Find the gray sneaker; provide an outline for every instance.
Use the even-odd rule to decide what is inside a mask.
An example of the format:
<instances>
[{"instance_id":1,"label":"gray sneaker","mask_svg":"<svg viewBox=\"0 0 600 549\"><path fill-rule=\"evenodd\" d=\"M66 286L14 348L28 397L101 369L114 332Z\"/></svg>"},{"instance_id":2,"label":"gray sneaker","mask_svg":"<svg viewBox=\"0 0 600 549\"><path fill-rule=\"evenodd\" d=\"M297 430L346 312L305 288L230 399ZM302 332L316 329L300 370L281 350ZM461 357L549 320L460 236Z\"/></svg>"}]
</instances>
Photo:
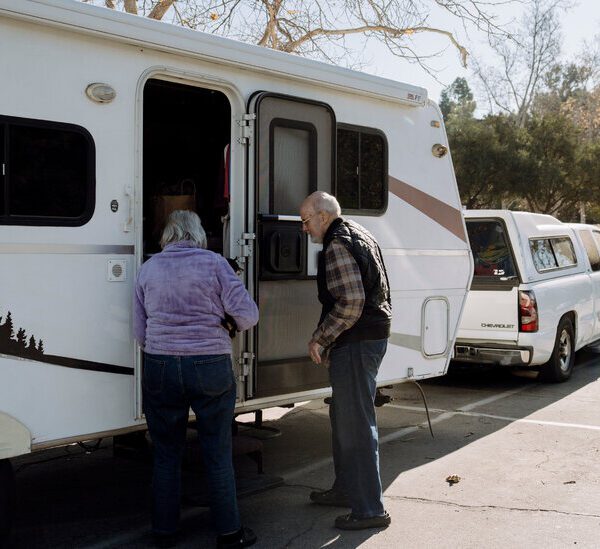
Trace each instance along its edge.
<instances>
[{"instance_id":1,"label":"gray sneaker","mask_svg":"<svg viewBox=\"0 0 600 549\"><path fill-rule=\"evenodd\" d=\"M310 500L314 503L320 505L338 507L351 507L349 499L346 495L332 489L325 491L314 491L310 493Z\"/></svg>"}]
</instances>

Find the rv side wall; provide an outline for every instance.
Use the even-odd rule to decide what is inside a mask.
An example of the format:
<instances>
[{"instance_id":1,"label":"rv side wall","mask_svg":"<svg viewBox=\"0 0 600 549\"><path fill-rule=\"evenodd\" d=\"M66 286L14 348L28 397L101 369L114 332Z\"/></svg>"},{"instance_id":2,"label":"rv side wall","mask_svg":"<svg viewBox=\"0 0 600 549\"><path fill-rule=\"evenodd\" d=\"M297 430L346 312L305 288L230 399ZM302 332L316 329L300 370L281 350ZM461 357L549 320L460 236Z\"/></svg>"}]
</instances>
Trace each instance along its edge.
<instances>
[{"instance_id":1,"label":"rv side wall","mask_svg":"<svg viewBox=\"0 0 600 549\"><path fill-rule=\"evenodd\" d=\"M448 146L444 130L430 123L442 120L436 105L406 106L311 82L253 71L250 62L244 71L147 46L129 45L77 31L0 17L0 35L7 47L0 49L0 72L6 76L0 89L0 116L12 118L11 124L39 120L75 125L90 133L94 148L94 202L92 218L80 226L0 225L0 251L4 267L0 276L0 329L7 324L9 310L15 342L20 329L35 342L35 349L20 353L4 353L0 358L0 411L17 419L31 431L33 446L128 428L143 423L136 418L135 383L136 351L131 332L131 294L136 270L141 258L142 131L140 117L143 85L148 78L157 77L223 91L231 104L231 255L242 256L239 240L245 228L246 193L245 146L237 140L246 100L259 89L322 101L333 108L338 122L377 129L385 134L389 149L389 191L387 212L380 216L350 215L376 236L383 251L391 282L394 313L389 349L378 380L383 384L413 378L420 379L445 374L472 268L450 157L435 158L431 147L437 143ZM238 403L241 410L313 398L324 390ZM107 82L116 92L116 98L108 104L93 103L85 94L86 87L93 82Z\"/></svg>"}]
</instances>

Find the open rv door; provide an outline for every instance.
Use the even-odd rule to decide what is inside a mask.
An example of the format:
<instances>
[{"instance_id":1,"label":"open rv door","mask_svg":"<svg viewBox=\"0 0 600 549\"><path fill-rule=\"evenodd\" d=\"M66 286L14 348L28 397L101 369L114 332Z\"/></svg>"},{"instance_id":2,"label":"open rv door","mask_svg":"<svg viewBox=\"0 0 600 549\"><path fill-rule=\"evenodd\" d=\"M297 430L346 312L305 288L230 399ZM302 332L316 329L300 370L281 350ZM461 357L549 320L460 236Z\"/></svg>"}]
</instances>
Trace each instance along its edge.
<instances>
[{"instance_id":1,"label":"open rv door","mask_svg":"<svg viewBox=\"0 0 600 549\"><path fill-rule=\"evenodd\" d=\"M332 108L323 103L267 92L257 92L249 99L247 122L255 129L249 142L247 232L244 236L254 240L254 252L248 259L249 282L260 311L260 320L250 337L254 359L249 369L246 397L256 398L295 393L328 386L328 377L326 368L315 368L308 355L307 344L318 322L320 311L316 287L317 257L322 245L313 244L303 232L299 212L300 204L308 194L317 190L333 192L335 173L336 120Z\"/></svg>"}]
</instances>

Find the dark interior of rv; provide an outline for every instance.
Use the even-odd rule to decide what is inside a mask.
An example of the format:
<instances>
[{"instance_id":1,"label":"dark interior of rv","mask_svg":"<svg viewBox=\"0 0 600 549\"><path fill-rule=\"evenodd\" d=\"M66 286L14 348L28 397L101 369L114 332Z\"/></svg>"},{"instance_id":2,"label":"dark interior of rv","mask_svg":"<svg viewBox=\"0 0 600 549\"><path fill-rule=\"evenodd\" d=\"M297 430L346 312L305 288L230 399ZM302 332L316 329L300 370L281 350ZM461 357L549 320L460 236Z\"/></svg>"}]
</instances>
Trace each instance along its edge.
<instances>
[{"instance_id":1,"label":"dark interior of rv","mask_svg":"<svg viewBox=\"0 0 600 549\"><path fill-rule=\"evenodd\" d=\"M229 101L225 95L218 91L151 78L145 85L143 115L143 178L144 254L146 258L160 250L159 241L168 215L175 209L187 209L195 211L200 217L207 236L208 248L221 254L223 250L223 216L227 216L229 204L229 155L231 112Z\"/></svg>"}]
</instances>

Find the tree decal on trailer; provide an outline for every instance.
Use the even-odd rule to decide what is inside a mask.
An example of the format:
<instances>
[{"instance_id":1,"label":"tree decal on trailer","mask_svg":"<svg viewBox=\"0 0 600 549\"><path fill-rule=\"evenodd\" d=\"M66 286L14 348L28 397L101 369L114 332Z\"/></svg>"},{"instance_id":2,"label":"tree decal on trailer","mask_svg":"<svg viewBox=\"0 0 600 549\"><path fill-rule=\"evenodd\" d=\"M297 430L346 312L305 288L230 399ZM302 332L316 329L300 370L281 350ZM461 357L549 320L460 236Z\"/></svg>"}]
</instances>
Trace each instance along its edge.
<instances>
[{"instance_id":1,"label":"tree decal on trailer","mask_svg":"<svg viewBox=\"0 0 600 549\"><path fill-rule=\"evenodd\" d=\"M26 358L32 358L37 359L41 358L44 353L42 341L40 338L38 345L33 334L28 338L25 329L20 327L15 334L11 311L8 311L3 323L0 324L0 353ZM3 317L0 315L0 323Z\"/></svg>"},{"instance_id":2,"label":"tree decal on trailer","mask_svg":"<svg viewBox=\"0 0 600 549\"><path fill-rule=\"evenodd\" d=\"M46 354L44 348L44 340L40 337L36 338L34 334L28 335L25 329L20 327L15 331L11 310L6 312L6 317L0 316L0 355L7 355L60 366L83 370L132 375L134 371L132 367L96 362L70 357Z\"/></svg>"}]
</instances>

